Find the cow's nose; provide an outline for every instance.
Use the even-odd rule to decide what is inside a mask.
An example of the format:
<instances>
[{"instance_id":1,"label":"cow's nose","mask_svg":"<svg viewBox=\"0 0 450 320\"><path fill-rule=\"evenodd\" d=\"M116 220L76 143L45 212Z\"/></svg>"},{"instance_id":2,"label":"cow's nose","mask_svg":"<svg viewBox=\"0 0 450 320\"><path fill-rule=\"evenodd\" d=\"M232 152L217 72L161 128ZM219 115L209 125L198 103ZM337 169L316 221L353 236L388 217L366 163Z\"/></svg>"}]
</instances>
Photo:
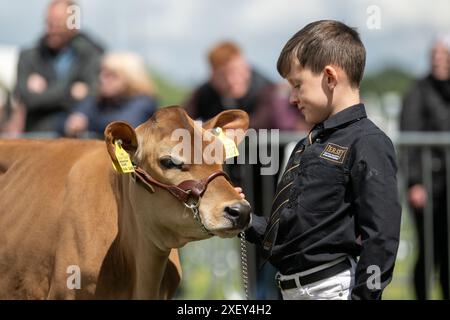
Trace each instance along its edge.
<instances>
[{"instance_id":1,"label":"cow's nose","mask_svg":"<svg viewBox=\"0 0 450 320\"><path fill-rule=\"evenodd\" d=\"M248 204L242 203L239 202L226 207L225 207L224 211L225 213L225 217L230 220L233 224L233 228L234 227L241 229L244 228L248 224L250 220L251 208Z\"/></svg>"}]
</instances>

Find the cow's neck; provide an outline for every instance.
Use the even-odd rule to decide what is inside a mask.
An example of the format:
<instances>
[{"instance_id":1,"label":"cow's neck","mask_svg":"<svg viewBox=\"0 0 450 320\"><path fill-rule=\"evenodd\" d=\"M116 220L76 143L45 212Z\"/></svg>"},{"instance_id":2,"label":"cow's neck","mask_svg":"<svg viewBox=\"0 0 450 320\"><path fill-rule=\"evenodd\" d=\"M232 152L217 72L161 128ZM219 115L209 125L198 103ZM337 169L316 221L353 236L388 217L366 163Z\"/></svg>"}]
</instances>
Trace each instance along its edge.
<instances>
[{"instance_id":1,"label":"cow's neck","mask_svg":"<svg viewBox=\"0 0 450 320\"><path fill-rule=\"evenodd\" d=\"M116 254L121 257L122 264L127 269L132 269L123 271L129 272L133 275L129 280L127 291L131 298L138 299L155 299L159 298L159 293L170 250L162 247L154 239L158 237L148 235L153 235L161 230L152 230L150 226L143 226L138 217L146 215L151 215L152 206L140 206L135 200L138 195L130 193L132 181L129 175L123 175L118 178L119 213L118 211L118 233L115 246Z\"/></svg>"}]
</instances>

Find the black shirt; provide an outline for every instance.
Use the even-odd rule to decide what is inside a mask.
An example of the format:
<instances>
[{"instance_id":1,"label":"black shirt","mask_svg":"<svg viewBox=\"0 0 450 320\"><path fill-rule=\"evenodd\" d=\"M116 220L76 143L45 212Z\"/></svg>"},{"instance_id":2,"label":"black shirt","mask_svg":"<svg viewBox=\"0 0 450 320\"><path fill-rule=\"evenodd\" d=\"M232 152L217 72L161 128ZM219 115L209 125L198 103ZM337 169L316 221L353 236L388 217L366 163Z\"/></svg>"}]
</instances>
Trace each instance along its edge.
<instances>
[{"instance_id":1,"label":"black shirt","mask_svg":"<svg viewBox=\"0 0 450 320\"><path fill-rule=\"evenodd\" d=\"M281 209L279 231L269 261L283 274L291 274L310 269L347 255L355 257L360 256L356 269L355 284L352 293L352 299L377 299L381 297L381 292L391 280L399 241L401 209L398 199L396 176L397 169L395 152L391 141L374 123L367 118L363 103L346 108L317 126L323 130L316 140L302 152L299 166L293 170L295 177L291 186L288 203ZM252 225L246 232L247 239L252 242L261 244L267 225L267 219L253 214ZM373 273L373 265L379 268L381 272L380 280L381 289L370 290L365 282Z\"/></svg>"}]
</instances>

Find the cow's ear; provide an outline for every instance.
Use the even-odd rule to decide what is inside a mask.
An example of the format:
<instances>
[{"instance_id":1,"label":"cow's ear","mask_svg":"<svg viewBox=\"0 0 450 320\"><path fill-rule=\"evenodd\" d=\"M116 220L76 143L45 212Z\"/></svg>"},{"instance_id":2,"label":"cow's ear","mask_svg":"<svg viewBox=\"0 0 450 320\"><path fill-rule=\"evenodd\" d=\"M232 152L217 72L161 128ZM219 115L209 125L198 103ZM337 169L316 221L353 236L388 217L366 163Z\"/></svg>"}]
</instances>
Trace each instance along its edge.
<instances>
[{"instance_id":1,"label":"cow's ear","mask_svg":"<svg viewBox=\"0 0 450 320\"><path fill-rule=\"evenodd\" d=\"M244 133L247 131L249 124L249 116L245 111L235 109L231 110L227 110L220 113L202 125L205 130L212 129L218 127L222 128L222 130L232 129L237 130L241 129ZM234 138L236 144L239 144L243 138L243 135L236 135Z\"/></svg>"},{"instance_id":2,"label":"cow's ear","mask_svg":"<svg viewBox=\"0 0 450 320\"><path fill-rule=\"evenodd\" d=\"M104 132L105 140L108 152L110 156L113 161L117 161L115 153L115 141L120 139L122 142L122 146L130 155L131 159L132 159L138 147L138 145L136 133L132 126L125 122L118 121L110 123L106 128Z\"/></svg>"}]
</instances>

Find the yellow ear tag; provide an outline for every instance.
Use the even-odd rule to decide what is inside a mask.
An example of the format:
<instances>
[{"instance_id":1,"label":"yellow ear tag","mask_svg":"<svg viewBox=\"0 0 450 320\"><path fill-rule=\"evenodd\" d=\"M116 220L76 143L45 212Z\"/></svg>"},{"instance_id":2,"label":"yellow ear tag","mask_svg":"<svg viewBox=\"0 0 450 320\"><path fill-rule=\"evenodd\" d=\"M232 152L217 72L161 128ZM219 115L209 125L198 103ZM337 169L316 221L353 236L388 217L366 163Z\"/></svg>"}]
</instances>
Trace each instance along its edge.
<instances>
[{"instance_id":1,"label":"yellow ear tag","mask_svg":"<svg viewBox=\"0 0 450 320\"><path fill-rule=\"evenodd\" d=\"M117 163L113 161L112 164L114 170L119 173L124 173L120 167Z\"/></svg>"},{"instance_id":2,"label":"yellow ear tag","mask_svg":"<svg viewBox=\"0 0 450 320\"><path fill-rule=\"evenodd\" d=\"M237 147L234 141L226 136L223 131L220 127L218 127L214 129L214 133L217 135L219 140L223 143L225 150L225 158L227 159L235 157L239 155L239 152Z\"/></svg>"},{"instance_id":3,"label":"yellow ear tag","mask_svg":"<svg viewBox=\"0 0 450 320\"><path fill-rule=\"evenodd\" d=\"M113 166L116 171L120 173L130 173L134 172L134 168L129 155L122 147L122 143L121 140L115 140L115 154L118 162L118 166L117 164L113 162Z\"/></svg>"}]
</instances>

